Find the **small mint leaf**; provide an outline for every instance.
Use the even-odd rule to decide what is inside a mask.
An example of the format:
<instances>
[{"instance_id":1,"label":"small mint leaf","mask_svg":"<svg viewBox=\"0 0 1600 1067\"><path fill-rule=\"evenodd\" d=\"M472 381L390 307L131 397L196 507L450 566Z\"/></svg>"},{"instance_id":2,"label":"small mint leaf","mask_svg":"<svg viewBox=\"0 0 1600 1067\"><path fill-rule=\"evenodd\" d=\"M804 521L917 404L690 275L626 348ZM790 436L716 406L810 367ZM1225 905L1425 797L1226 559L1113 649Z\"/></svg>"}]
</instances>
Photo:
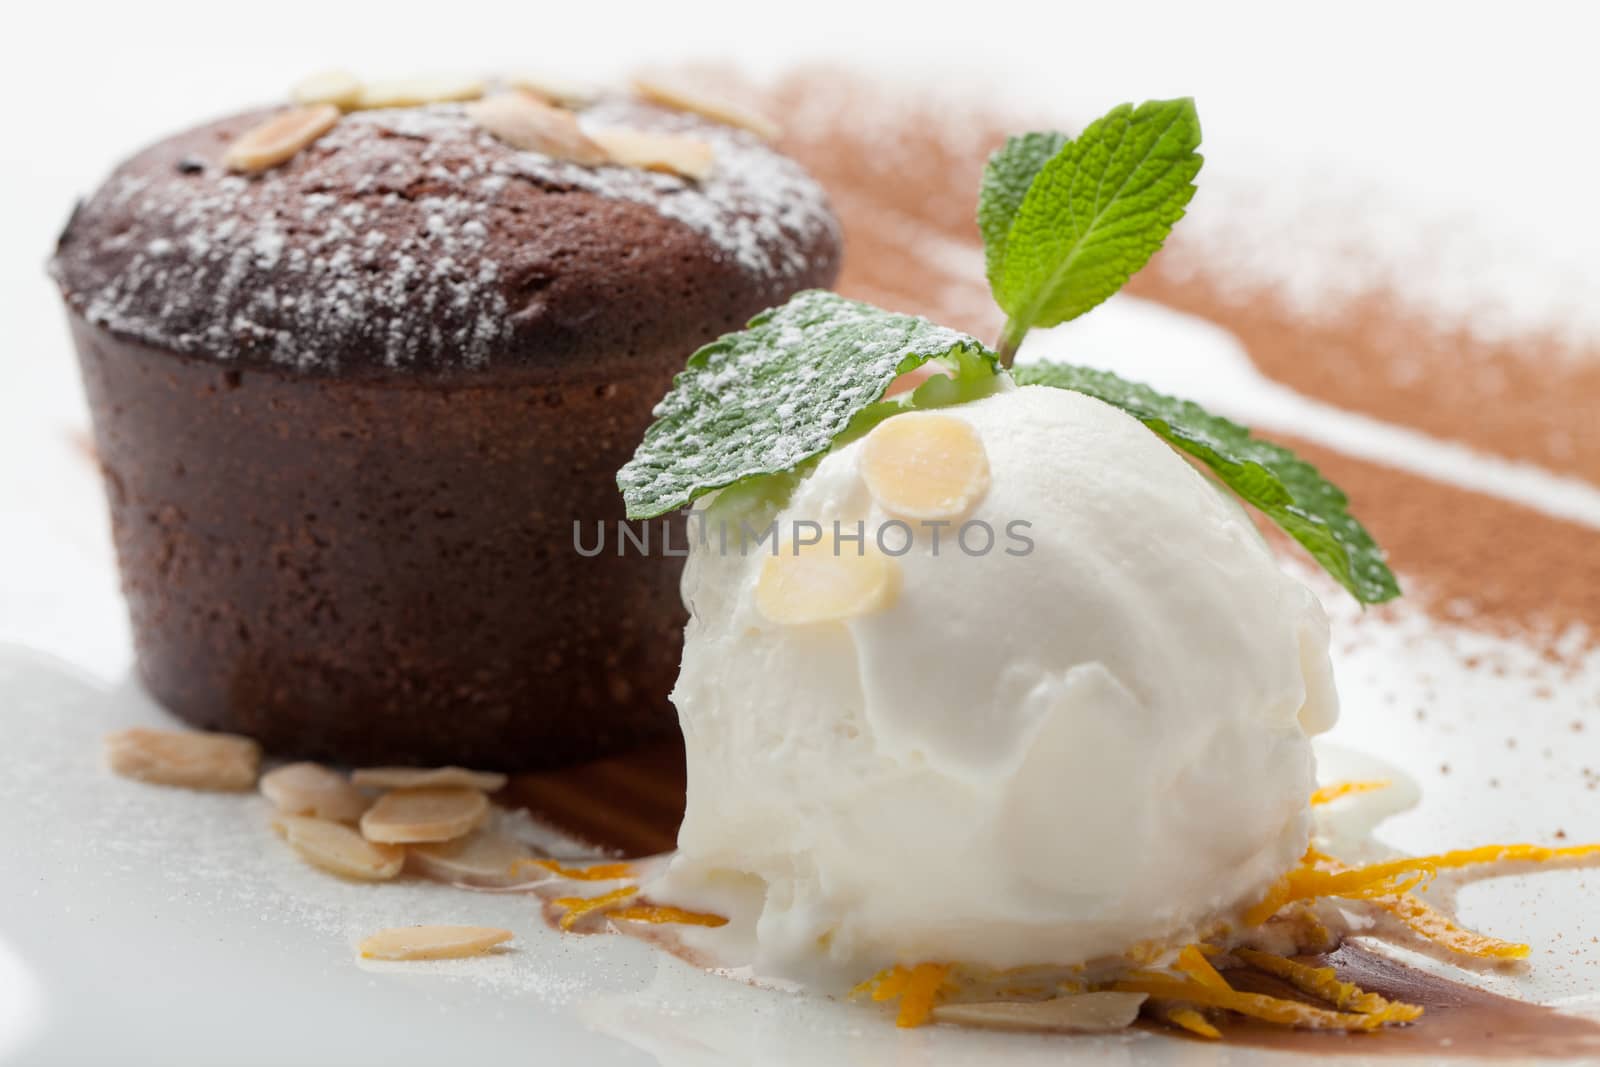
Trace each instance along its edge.
<instances>
[{"instance_id":1,"label":"small mint leaf","mask_svg":"<svg viewBox=\"0 0 1600 1067\"><path fill-rule=\"evenodd\" d=\"M1348 511L1348 498L1310 464L1284 447L1253 437L1246 427L1207 412L1195 403L1168 396L1105 371L1046 362L1017 367L1011 374L1018 383L1059 387L1095 397L1134 416L1173 446L1200 460L1227 486L1286 531L1362 604L1380 603L1401 595L1396 577L1385 563L1385 556L1366 529Z\"/></svg>"},{"instance_id":2,"label":"small mint leaf","mask_svg":"<svg viewBox=\"0 0 1600 1067\"><path fill-rule=\"evenodd\" d=\"M787 472L828 450L843 435L856 433L888 414L964 383L998 381L998 358L974 338L916 317L891 313L820 290L809 290L754 318L745 331L727 334L694 353L655 412L656 417L635 454L616 476L630 519L648 519L683 507L702 494L756 477ZM955 371L956 383L931 381L911 394L884 401L884 393L898 375L934 359Z\"/></svg>"},{"instance_id":3,"label":"small mint leaf","mask_svg":"<svg viewBox=\"0 0 1600 1067\"><path fill-rule=\"evenodd\" d=\"M1201 139L1199 120L1191 99L1121 105L1091 125L1041 167L1018 207L1005 241L999 276L990 280L996 300L1009 317L1002 352L1009 355L1030 328L1054 326L1083 314L1115 293L1161 246L1195 192L1193 181L1204 160L1196 151Z\"/></svg>"},{"instance_id":4,"label":"small mint leaf","mask_svg":"<svg viewBox=\"0 0 1600 1067\"><path fill-rule=\"evenodd\" d=\"M992 289L997 287L1003 269L1007 240L1018 210L1039 171L1071 141L1067 135L1059 132L1031 132L1012 137L989 157L984 171L977 210L977 220L984 243L987 275Z\"/></svg>"}]
</instances>

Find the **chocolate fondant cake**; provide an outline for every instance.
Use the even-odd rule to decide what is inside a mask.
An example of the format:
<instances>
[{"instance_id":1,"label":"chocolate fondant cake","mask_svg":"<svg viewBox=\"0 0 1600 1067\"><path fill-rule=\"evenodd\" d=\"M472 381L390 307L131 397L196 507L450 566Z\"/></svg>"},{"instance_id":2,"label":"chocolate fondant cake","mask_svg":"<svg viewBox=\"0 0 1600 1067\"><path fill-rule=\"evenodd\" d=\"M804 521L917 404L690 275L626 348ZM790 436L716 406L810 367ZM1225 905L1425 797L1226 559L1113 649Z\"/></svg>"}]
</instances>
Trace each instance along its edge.
<instances>
[{"instance_id":1,"label":"chocolate fondant cake","mask_svg":"<svg viewBox=\"0 0 1600 1067\"><path fill-rule=\"evenodd\" d=\"M71 218L51 267L65 298L94 419L142 678L158 699L193 724L251 734L275 752L355 762L443 762L513 768L557 765L631 747L677 731L666 697L677 668L682 622L676 558L578 554L572 529L622 517L613 478L649 421L649 410L692 349L802 288L829 285L838 271L839 233L821 189L797 166L750 132L633 98L609 97L584 109L578 121L603 146L607 132L703 151L711 166L700 177L541 151L458 103L310 114L315 130L281 159L241 149L305 118L305 110L250 112L176 135L127 160Z\"/></svg>"}]
</instances>

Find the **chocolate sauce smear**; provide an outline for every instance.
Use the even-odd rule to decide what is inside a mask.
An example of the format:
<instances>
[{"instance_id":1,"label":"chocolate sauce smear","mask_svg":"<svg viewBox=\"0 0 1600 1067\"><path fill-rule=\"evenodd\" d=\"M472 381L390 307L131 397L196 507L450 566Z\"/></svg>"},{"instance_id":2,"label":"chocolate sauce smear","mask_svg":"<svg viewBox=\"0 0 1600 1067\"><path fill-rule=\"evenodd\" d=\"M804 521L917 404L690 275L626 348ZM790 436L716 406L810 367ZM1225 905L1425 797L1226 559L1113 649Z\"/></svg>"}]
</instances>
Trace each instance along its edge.
<instances>
[{"instance_id":1,"label":"chocolate sauce smear","mask_svg":"<svg viewBox=\"0 0 1600 1067\"><path fill-rule=\"evenodd\" d=\"M673 850L686 803L684 755L681 741L676 740L620 756L560 770L515 775L497 800L510 807L524 807L537 819L586 843L622 857L635 858Z\"/></svg>"},{"instance_id":2,"label":"chocolate sauce smear","mask_svg":"<svg viewBox=\"0 0 1600 1067\"><path fill-rule=\"evenodd\" d=\"M1235 1017L1218 1024L1226 1042L1276 1050L1343 1055L1448 1056L1492 1059L1600 1057L1600 1023L1476 989L1433 975L1348 942L1332 953L1304 960L1317 966L1333 966L1340 978L1386 998L1423 1006L1425 1014L1414 1024L1363 1034L1293 1030ZM1275 978L1245 968L1226 971L1226 978L1235 988L1317 1004Z\"/></svg>"}]
</instances>

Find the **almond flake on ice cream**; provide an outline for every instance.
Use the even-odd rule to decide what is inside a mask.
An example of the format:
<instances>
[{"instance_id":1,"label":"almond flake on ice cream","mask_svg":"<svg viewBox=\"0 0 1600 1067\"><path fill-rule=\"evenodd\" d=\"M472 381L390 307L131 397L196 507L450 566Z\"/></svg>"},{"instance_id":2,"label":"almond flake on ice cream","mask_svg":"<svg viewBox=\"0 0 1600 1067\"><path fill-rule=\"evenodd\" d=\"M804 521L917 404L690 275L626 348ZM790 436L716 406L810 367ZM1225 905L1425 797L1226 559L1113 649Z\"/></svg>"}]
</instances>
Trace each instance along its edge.
<instances>
[{"instance_id":1,"label":"almond flake on ice cream","mask_svg":"<svg viewBox=\"0 0 1600 1067\"><path fill-rule=\"evenodd\" d=\"M861 462L863 479L874 498L886 511L902 517L923 520L956 520L966 515L988 489L989 467L982 441L968 423L952 415L931 412L906 414L881 422L865 439Z\"/></svg>"}]
</instances>

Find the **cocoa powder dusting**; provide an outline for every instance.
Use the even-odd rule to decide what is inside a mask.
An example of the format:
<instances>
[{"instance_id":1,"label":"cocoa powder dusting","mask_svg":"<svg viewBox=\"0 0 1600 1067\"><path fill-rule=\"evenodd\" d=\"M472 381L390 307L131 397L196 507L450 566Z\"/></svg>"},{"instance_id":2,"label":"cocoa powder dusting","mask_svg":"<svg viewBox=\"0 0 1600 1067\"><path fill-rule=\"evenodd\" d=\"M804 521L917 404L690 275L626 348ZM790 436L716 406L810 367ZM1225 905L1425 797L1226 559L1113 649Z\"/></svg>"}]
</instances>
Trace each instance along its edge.
<instances>
[{"instance_id":1,"label":"cocoa powder dusting","mask_svg":"<svg viewBox=\"0 0 1600 1067\"><path fill-rule=\"evenodd\" d=\"M1481 339L1464 323L1442 324L1407 304L1404 292L1372 294L1340 302L1336 314L1309 313L1272 286L1244 282L1207 265L1205 250L1184 242L1181 225L1169 245L1130 286L1131 293L1215 322L1236 335L1263 374L1321 401L1559 473L1600 482L1600 422L1592 415L1600 390L1600 350L1573 353L1555 332L1499 341ZM1073 116L1008 115L869 81L834 69L795 73L768 91L763 108L786 119L784 147L822 180L844 225L846 251L841 292L898 310L915 311L992 340L1002 323L985 283L973 204L985 157L1011 132L1060 124ZM1411 601L1439 619L1501 634L1516 634L1553 650L1559 637L1568 655L1595 647L1600 630L1600 533L1517 505L1292 439L1288 440L1351 494L1354 509L1388 550Z\"/></svg>"}]
</instances>

